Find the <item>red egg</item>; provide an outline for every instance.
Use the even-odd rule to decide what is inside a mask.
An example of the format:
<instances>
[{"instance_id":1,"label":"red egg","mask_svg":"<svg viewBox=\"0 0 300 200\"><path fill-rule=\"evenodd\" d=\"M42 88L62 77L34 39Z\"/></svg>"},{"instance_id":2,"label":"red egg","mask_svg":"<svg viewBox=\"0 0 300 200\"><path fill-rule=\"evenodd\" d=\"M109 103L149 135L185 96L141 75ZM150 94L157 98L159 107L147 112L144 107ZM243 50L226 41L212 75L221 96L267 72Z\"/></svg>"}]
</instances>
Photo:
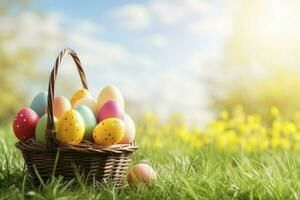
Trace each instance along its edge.
<instances>
[{"instance_id":1,"label":"red egg","mask_svg":"<svg viewBox=\"0 0 300 200\"><path fill-rule=\"evenodd\" d=\"M153 168L150 166L146 164L140 163L141 164L137 164L132 167L128 175L127 180L130 185L135 185L141 183L147 184L151 184L156 178L156 174Z\"/></svg>"},{"instance_id":2,"label":"red egg","mask_svg":"<svg viewBox=\"0 0 300 200\"><path fill-rule=\"evenodd\" d=\"M29 108L22 108L17 114L14 119L13 125L13 129L15 134L18 139L23 141L31 138L34 137L35 133L35 129L37 124L39 120L39 117L37 113L33 110Z\"/></svg>"},{"instance_id":3,"label":"red egg","mask_svg":"<svg viewBox=\"0 0 300 200\"><path fill-rule=\"evenodd\" d=\"M97 120L100 122L104 120L104 119L111 118L118 118L123 120L125 115L124 111L121 107L116 101L110 100L109 100L102 106L99 112Z\"/></svg>"}]
</instances>

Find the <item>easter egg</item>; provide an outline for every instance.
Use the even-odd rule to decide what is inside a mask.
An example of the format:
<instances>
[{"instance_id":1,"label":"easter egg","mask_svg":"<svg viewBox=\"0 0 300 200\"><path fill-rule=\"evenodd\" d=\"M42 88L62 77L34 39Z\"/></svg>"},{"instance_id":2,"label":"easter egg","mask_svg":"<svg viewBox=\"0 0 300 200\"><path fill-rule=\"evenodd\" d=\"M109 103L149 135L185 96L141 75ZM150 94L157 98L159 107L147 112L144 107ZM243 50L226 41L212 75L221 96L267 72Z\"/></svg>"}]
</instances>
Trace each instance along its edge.
<instances>
[{"instance_id":1,"label":"easter egg","mask_svg":"<svg viewBox=\"0 0 300 200\"><path fill-rule=\"evenodd\" d=\"M110 118L115 118L124 119L124 115L125 115L124 111L116 101L110 100L103 105L99 111L98 118L98 122L100 122L105 119Z\"/></svg>"},{"instance_id":2,"label":"easter egg","mask_svg":"<svg viewBox=\"0 0 300 200\"><path fill-rule=\"evenodd\" d=\"M35 137L36 141L43 143L45 143L46 142L45 133L47 126L47 114L44 114L40 119L36 127L35 132ZM56 125L57 120L54 116L54 122Z\"/></svg>"},{"instance_id":3,"label":"easter egg","mask_svg":"<svg viewBox=\"0 0 300 200\"><path fill-rule=\"evenodd\" d=\"M103 88L98 96L98 102L97 100L98 109L99 109L109 100L113 100L117 102L121 107L122 108L124 108L124 100L122 95L119 89L112 85L109 85Z\"/></svg>"},{"instance_id":4,"label":"easter egg","mask_svg":"<svg viewBox=\"0 0 300 200\"><path fill-rule=\"evenodd\" d=\"M56 136L58 141L64 144L79 144L83 138L85 130L84 121L79 112L73 109L66 111L59 119L56 126Z\"/></svg>"},{"instance_id":5,"label":"easter egg","mask_svg":"<svg viewBox=\"0 0 300 200\"><path fill-rule=\"evenodd\" d=\"M43 91L39 93L33 98L33 99L31 103L31 104L30 108L34 110L40 117L44 114L44 111L47 106L47 101L48 93L47 91Z\"/></svg>"},{"instance_id":6,"label":"easter egg","mask_svg":"<svg viewBox=\"0 0 300 200\"><path fill-rule=\"evenodd\" d=\"M81 99L76 102L73 107L75 108L79 106L80 105L84 105L88 107L89 107L89 108L93 113L96 117L97 111L98 113L97 105L96 101L91 97L85 97Z\"/></svg>"},{"instance_id":7,"label":"easter egg","mask_svg":"<svg viewBox=\"0 0 300 200\"><path fill-rule=\"evenodd\" d=\"M103 120L101 123L100 123L94 128L92 136L95 143L100 145L107 146L111 145L116 144L121 140L124 134L125 130L125 125L123 121L119 119L115 118L111 118Z\"/></svg>"},{"instance_id":8,"label":"easter egg","mask_svg":"<svg viewBox=\"0 0 300 200\"><path fill-rule=\"evenodd\" d=\"M124 120L125 126L125 133L123 137L119 143L122 144L128 144L132 143L135 137L136 132L135 125L133 121L129 115L125 114Z\"/></svg>"},{"instance_id":9,"label":"easter egg","mask_svg":"<svg viewBox=\"0 0 300 200\"><path fill-rule=\"evenodd\" d=\"M97 124L96 118L95 117L92 111L87 106L83 105L78 105L80 106L76 106L75 110L77 110L79 112L82 117L84 121L85 129L84 135L84 139L87 140L91 141L92 139L92 134L93 130Z\"/></svg>"},{"instance_id":10,"label":"easter egg","mask_svg":"<svg viewBox=\"0 0 300 200\"><path fill-rule=\"evenodd\" d=\"M29 108L23 108L17 113L14 119L13 125L13 129L15 134L18 139L23 141L28 139L34 137L35 131L36 126L39 120L39 117L37 113L33 110Z\"/></svg>"},{"instance_id":11,"label":"easter egg","mask_svg":"<svg viewBox=\"0 0 300 200\"><path fill-rule=\"evenodd\" d=\"M127 180L130 185L134 185L142 183L147 184L153 183L152 182L156 179L156 174L154 170L151 166L148 165L143 163L139 163L141 164L137 164L132 167L127 177Z\"/></svg>"},{"instance_id":12,"label":"easter egg","mask_svg":"<svg viewBox=\"0 0 300 200\"><path fill-rule=\"evenodd\" d=\"M74 106L76 102L77 102L81 99L85 97L92 97L91 93L87 90L87 89L83 88L79 90L74 93L70 101L72 106Z\"/></svg>"},{"instance_id":13,"label":"easter egg","mask_svg":"<svg viewBox=\"0 0 300 200\"><path fill-rule=\"evenodd\" d=\"M59 119L62 114L67 111L71 109L71 105L69 101L66 97L62 96L59 96L54 98L53 105L54 113L53 113L56 118ZM47 108L45 112L46 114L48 113Z\"/></svg>"}]
</instances>

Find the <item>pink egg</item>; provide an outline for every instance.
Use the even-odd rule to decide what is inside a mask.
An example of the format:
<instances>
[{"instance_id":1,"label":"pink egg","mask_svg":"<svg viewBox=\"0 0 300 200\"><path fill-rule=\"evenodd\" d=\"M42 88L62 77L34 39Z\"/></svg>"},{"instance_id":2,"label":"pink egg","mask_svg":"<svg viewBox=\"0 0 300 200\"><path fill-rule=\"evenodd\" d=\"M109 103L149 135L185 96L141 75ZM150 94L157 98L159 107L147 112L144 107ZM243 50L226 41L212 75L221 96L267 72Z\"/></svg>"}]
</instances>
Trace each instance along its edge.
<instances>
[{"instance_id":1,"label":"pink egg","mask_svg":"<svg viewBox=\"0 0 300 200\"><path fill-rule=\"evenodd\" d=\"M146 164L140 163L141 164L137 164L132 167L128 175L127 180L130 185L135 185L140 183L149 184L153 182L156 178L156 174L153 168L150 166Z\"/></svg>"},{"instance_id":2,"label":"pink egg","mask_svg":"<svg viewBox=\"0 0 300 200\"><path fill-rule=\"evenodd\" d=\"M125 114L124 120L125 126L125 133L122 139L119 143L122 144L129 144L133 142L135 137L136 132L135 127L135 125L133 121L129 115Z\"/></svg>"},{"instance_id":3,"label":"pink egg","mask_svg":"<svg viewBox=\"0 0 300 200\"><path fill-rule=\"evenodd\" d=\"M59 97L55 97L54 100L53 108L54 110L54 115L58 120L60 116L65 112L71 109L72 107L70 102L66 97L62 96L57 96ZM49 113L48 112L46 107L45 114Z\"/></svg>"},{"instance_id":4,"label":"pink egg","mask_svg":"<svg viewBox=\"0 0 300 200\"><path fill-rule=\"evenodd\" d=\"M14 119L13 125L13 129L15 134L18 139L23 141L31 138L34 137L35 133L35 129L37 124L39 120L39 117L37 113L33 110L29 108L23 108L17 113Z\"/></svg>"},{"instance_id":5,"label":"pink egg","mask_svg":"<svg viewBox=\"0 0 300 200\"><path fill-rule=\"evenodd\" d=\"M118 118L123 120L125 115L124 111L116 101L110 100L109 100L102 106L99 112L97 120L100 122L105 119L110 118Z\"/></svg>"}]
</instances>

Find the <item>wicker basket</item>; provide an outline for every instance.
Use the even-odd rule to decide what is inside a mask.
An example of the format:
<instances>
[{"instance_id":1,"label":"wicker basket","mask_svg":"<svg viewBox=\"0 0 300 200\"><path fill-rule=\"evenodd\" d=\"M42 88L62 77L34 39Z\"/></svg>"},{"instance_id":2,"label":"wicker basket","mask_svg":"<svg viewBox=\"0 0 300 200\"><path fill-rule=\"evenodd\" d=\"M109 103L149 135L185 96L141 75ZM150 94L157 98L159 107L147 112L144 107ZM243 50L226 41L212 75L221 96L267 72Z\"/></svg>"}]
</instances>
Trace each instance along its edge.
<instances>
[{"instance_id":1,"label":"wicker basket","mask_svg":"<svg viewBox=\"0 0 300 200\"><path fill-rule=\"evenodd\" d=\"M16 147L21 150L24 159L28 169L30 176L35 183L44 182L53 176L62 176L64 180L70 180L75 178L78 172L85 177L88 182L94 181L99 182L112 181L112 184L116 186L120 186L124 183L124 179L131 161L132 155L139 147L134 144L120 144L104 147L98 145L87 141L83 141L78 145L73 145L59 144L56 139L56 133L54 128L53 109L53 103L55 87L55 82L58 70L59 67L65 55L69 54L73 59L77 67L83 87L87 89L85 74L82 68L81 63L76 53L72 49L66 48L59 55L54 65L49 79L48 96L48 114L46 136L46 144L40 143L32 139L16 143Z\"/></svg>"}]
</instances>

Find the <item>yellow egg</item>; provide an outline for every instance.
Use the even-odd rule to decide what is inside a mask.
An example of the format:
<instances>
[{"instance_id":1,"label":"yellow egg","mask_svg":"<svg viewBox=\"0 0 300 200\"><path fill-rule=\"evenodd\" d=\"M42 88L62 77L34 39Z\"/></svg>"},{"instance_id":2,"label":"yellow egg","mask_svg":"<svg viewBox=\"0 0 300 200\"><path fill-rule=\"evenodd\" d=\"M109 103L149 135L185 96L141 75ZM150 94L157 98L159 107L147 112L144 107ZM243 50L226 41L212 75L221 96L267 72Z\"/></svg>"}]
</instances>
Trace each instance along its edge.
<instances>
[{"instance_id":1,"label":"yellow egg","mask_svg":"<svg viewBox=\"0 0 300 200\"><path fill-rule=\"evenodd\" d=\"M119 89L112 85L107 85L109 86L104 87L101 91L98 97L97 105L99 110L102 106L104 104L109 100L113 100L117 102L123 109L124 107L124 100L122 95Z\"/></svg>"},{"instance_id":2,"label":"yellow egg","mask_svg":"<svg viewBox=\"0 0 300 200\"><path fill-rule=\"evenodd\" d=\"M73 107L76 102L85 97L92 97L91 93L87 90L87 89L83 88L79 90L74 93L70 101L72 106Z\"/></svg>"},{"instance_id":3,"label":"yellow egg","mask_svg":"<svg viewBox=\"0 0 300 200\"><path fill-rule=\"evenodd\" d=\"M125 123L121 120L117 118L109 118L104 120L95 127L93 131L93 138L95 143L100 145L107 146L119 143L122 138L123 138L125 131Z\"/></svg>"},{"instance_id":4,"label":"yellow egg","mask_svg":"<svg viewBox=\"0 0 300 200\"><path fill-rule=\"evenodd\" d=\"M56 137L58 141L64 144L79 144L83 138L85 130L84 121L79 112L73 109L72 109L64 113L63 114L59 119L56 126Z\"/></svg>"}]
</instances>

